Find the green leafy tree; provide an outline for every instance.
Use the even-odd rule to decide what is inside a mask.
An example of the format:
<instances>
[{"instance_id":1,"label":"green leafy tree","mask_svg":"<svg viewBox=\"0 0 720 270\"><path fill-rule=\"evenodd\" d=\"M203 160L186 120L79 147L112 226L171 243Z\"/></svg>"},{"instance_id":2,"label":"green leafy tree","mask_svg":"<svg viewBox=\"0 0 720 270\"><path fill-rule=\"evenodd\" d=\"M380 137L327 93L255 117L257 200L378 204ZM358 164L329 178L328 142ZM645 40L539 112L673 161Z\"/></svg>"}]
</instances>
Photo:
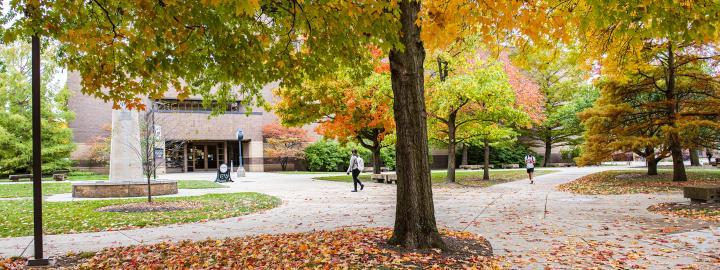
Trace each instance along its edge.
<instances>
[{"instance_id":1,"label":"green leafy tree","mask_svg":"<svg viewBox=\"0 0 720 270\"><path fill-rule=\"evenodd\" d=\"M544 97L544 103L542 107L544 118L530 129L521 131L525 142L534 146L544 146L544 158L542 166L548 166L553 147L575 146L581 143L583 128L576 114L591 107L599 92L586 81L587 74L578 62L581 49L561 47L550 49L540 47L520 50L512 56L514 60L537 84Z\"/></svg>"},{"instance_id":2,"label":"green leafy tree","mask_svg":"<svg viewBox=\"0 0 720 270\"><path fill-rule=\"evenodd\" d=\"M31 81L30 77L31 67L30 45L21 43L4 44L0 49L0 174L26 173L31 171L32 143ZM53 59L54 47L48 47L42 57L44 63L41 75L45 83L41 85L41 95L42 99L41 116L42 158L44 172L51 172L60 169L66 169L71 166L70 155L75 148L72 139L72 132L67 123L73 119L73 113L68 111L67 102L70 93L54 79L62 71Z\"/></svg>"},{"instance_id":3,"label":"green leafy tree","mask_svg":"<svg viewBox=\"0 0 720 270\"><path fill-rule=\"evenodd\" d=\"M457 57L449 58L448 66L458 67L451 73L442 74L442 69L428 84L427 96L430 138L447 145L448 153L448 182L455 182L455 152L458 143L479 143L484 145L488 156L490 143L514 138L517 134L512 127L516 125L527 125L531 122L529 116L516 105L516 94L508 79L502 64L474 51L473 53L461 54ZM489 179L489 158L486 162L485 179Z\"/></svg>"}]
</instances>

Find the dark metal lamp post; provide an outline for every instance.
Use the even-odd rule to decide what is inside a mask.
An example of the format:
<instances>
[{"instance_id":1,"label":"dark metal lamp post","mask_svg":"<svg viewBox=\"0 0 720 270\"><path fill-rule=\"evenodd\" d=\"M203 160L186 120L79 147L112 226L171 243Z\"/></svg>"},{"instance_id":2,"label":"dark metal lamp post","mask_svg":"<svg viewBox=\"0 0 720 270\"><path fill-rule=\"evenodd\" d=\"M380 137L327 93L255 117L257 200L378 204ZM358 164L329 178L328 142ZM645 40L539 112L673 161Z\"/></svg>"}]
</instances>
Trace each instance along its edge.
<instances>
[{"instance_id":1,"label":"dark metal lamp post","mask_svg":"<svg viewBox=\"0 0 720 270\"><path fill-rule=\"evenodd\" d=\"M236 133L239 145L239 165L237 171L237 177L245 177L245 172L243 164L242 143L244 136L242 129L238 129Z\"/></svg>"},{"instance_id":2,"label":"dark metal lamp post","mask_svg":"<svg viewBox=\"0 0 720 270\"><path fill-rule=\"evenodd\" d=\"M49 260L44 258L43 251L42 203L42 168L41 145L41 118L40 61L40 40L38 35L32 35L32 113L33 161L32 165L33 183L33 204L34 226L34 259L28 261L28 266L44 266L49 265Z\"/></svg>"}]
</instances>

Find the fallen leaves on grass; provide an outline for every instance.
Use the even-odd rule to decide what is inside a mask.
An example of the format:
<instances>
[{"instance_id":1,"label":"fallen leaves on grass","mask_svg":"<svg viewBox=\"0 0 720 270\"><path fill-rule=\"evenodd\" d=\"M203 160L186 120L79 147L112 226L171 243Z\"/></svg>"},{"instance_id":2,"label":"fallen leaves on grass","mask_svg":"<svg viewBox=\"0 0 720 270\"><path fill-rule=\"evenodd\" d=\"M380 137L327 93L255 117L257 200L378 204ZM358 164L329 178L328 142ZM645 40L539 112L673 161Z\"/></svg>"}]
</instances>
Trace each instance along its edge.
<instances>
[{"instance_id":1,"label":"fallen leaves on grass","mask_svg":"<svg viewBox=\"0 0 720 270\"><path fill-rule=\"evenodd\" d=\"M715 222L720 222L720 203L693 203L689 204L683 203L661 203L648 207L648 211L654 212L659 214L666 215L673 217L678 217Z\"/></svg>"},{"instance_id":2,"label":"fallen leaves on grass","mask_svg":"<svg viewBox=\"0 0 720 270\"><path fill-rule=\"evenodd\" d=\"M332 231L319 231L303 233L251 236L218 240L192 241L183 241L178 243L164 242L152 245L143 245L106 249L78 266L79 269L258 269L297 269L301 268L320 269L401 269L406 268L443 269L499 269L498 261L485 253L490 248L477 250L477 243L487 244L485 239L475 234L460 232L444 231L443 236L465 243L470 243L450 254L444 253L439 250L407 251L385 244L391 233L391 229L381 228L371 229L344 229Z\"/></svg>"},{"instance_id":3,"label":"fallen leaves on grass","mask_svg":"<svg viewBox=\"0 0 720 270\"><path fill-rule=\"evenodd\" d=\"M189 201L178 201L176 202L146 202L112 205L98 208L96 211L103 212L120 212L125 213L148 212L161 212L176 211L194 209L199 208L203 206L203 204L199 202Z\"/></svg>"},{"instance_id":4,"label":"fallen leaves on grass","mask_svg":"<svg viewBox=\"0 0 720 270\"><path fill-rule=\"evenodd\" d=\"M634 171L606 171L585 176L571 182L559 185L558 190L587 195L613 195L626 194L649 193L665 193L679 190L685 186L689 186L705 184L716 184L720 183L720 174L707 172L687 172L689 181L678 182L672 181L672 174L663 172L655 176L650 176Z\"/></svg>"}]
</instances>

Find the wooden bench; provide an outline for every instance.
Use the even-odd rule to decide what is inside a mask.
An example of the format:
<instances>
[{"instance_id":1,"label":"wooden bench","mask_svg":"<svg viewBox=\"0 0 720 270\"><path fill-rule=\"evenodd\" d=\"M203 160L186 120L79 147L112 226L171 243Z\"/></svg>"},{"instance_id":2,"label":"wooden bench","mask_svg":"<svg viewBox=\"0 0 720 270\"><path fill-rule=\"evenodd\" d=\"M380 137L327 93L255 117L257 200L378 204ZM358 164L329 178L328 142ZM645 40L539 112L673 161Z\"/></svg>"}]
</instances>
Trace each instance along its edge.
<instances>
[{"instance_id":1,"label":"wooden bench","mask_svg":"<svg viewBox=\"0 0 720 270\"><path fill-rule=\"evenodd\" d=\"M9 175L9 180L13 182L18 182L22 179L25 179L32 180L33 175L31 174L21 174L17 175Z\"/></svg>"},{"instance_id":2,"label":"wooden bench","mask_svg":"<svg viewBox=\"0 0 720 270\"><path fill-rule=\"evenodd\" d=\"M571 167L575 165L576 164L570 163L549 163L548 162L547 167Z\"/></svg>"},{"instance_id":3,"label":"wooden bench","mask_svg":"<svg viewBox=\"0 0 720 270\"><path fill-rule=\"evenodd\" d=\"M459 167L460 169L471 170L479 170L484 168L484 165L460 165ZM490 164L489 164L488 168L494 168L494 165Z\"/></svg>"},{"instance_id":4,"label":"wooden bench","mask_svg":"<svg viewBox=\"0 0 720 270\"><path fill-rule=\"evenodd\" d=\"M385 174L386 177L385 180L387 184L390 184L394 182L397 184L397 175L393 173L394 174Z\"/></svg>"},{"instance_id":5,"label":"wooden bench","mask_svg":"<svg viewBox=\"0 0 720 270\"><path fill-rule=\"evenodd\" d=\"M519 168L521 167L517 164L503 164L500 166L504 169L513 168Z\"/></svg>"},{"instance_id":6,"label":"wooden bench","mask_svg":"<svg viewBox=\"0 0 720 270\"><path fill-rule=\"evenodd\" d=\"M375 170L374 169L373 167L365 167L363 171L363 172L367 172L371 173ZM382 172L390 171L391 170L387 167L381 167L380 170Z\"/></svg>"},{"instance_id":7,"label":"wooden bench","mask_svg":"<svg viewBox=\"0 0 720 270\"><path fill-rule=\"evenodd\" d=\"M53 180L58 181L64 181L66 176L66 174L60 173L57 173L53 174Z\"/></svg>"},{"instance_id":8,"label":"wooden bench","mask_svg":"<svg viewBox=\"0 0 720 270\"><path fill-rule=\"evenodd\" d=\"M371 176L371 180L374 180L379 183L383 183L385 181L386 177L386 175L384 174L372 174Z\"/></svg>"},{"instance_id":9,"label":"wooden bench","mask_svg":"<svg viewBox=\"0 0 720 270\"><path fill-rule=\"evenodd\" d=\"M701 186L689 186L683 187L683 192L684 198L690 198L692 203L707 203L720 202L720 185L705 185Z\"/></svg>"}]
</instances>

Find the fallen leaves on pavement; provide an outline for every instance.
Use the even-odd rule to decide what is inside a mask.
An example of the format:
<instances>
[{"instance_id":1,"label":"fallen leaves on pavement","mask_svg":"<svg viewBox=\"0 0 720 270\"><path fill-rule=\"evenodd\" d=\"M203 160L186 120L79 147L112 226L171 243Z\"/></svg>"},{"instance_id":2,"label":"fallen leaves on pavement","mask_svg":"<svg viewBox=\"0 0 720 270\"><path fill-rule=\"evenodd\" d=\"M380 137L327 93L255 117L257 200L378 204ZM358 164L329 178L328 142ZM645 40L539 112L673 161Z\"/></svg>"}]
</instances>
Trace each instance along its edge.
<instances>
[{"instance_id":1,"label":"fallen leaves on pavement","mask_svg":"<svg viewBox=\"0 0 720 270\"><path fill-rule=\"evenodd\" d=\"M9 269L19 269L23 268L26 264L27 260L24 258L17 257L5 258L0 257L0 270Z\"/></svg>"},{"instance_id":2,"label":"fallen leaves on pavement","mask_svg":"<svg viewBox=\"0 0 720 270\"><path fill-rule=\"evenodd\" d=\"M680 182L676 182L672 181L672 173L664 172L654 176L649 176L640 171L606 171L585 176L571 182L563 184L557 186L558 190L587 195L613 195L626 194L649 193L663 193L681 190L682 187L706 184L720 184L720 173L713 171L704 172L692 171L687 172L688 177L688 181Z\"/></svg>"},{"instance_id":3,"label":"fallen leaves on pavement","mask_svg":"<svg viewBox=\"0 0 720 270\"><path fill-rule=\"evenodd\" d=\"M648 211L670 216L701 220L704 221L720 222L720 203L693 203L689 204L685 203L661 203L648 207Z\"/></svg>"}]
</instances>

